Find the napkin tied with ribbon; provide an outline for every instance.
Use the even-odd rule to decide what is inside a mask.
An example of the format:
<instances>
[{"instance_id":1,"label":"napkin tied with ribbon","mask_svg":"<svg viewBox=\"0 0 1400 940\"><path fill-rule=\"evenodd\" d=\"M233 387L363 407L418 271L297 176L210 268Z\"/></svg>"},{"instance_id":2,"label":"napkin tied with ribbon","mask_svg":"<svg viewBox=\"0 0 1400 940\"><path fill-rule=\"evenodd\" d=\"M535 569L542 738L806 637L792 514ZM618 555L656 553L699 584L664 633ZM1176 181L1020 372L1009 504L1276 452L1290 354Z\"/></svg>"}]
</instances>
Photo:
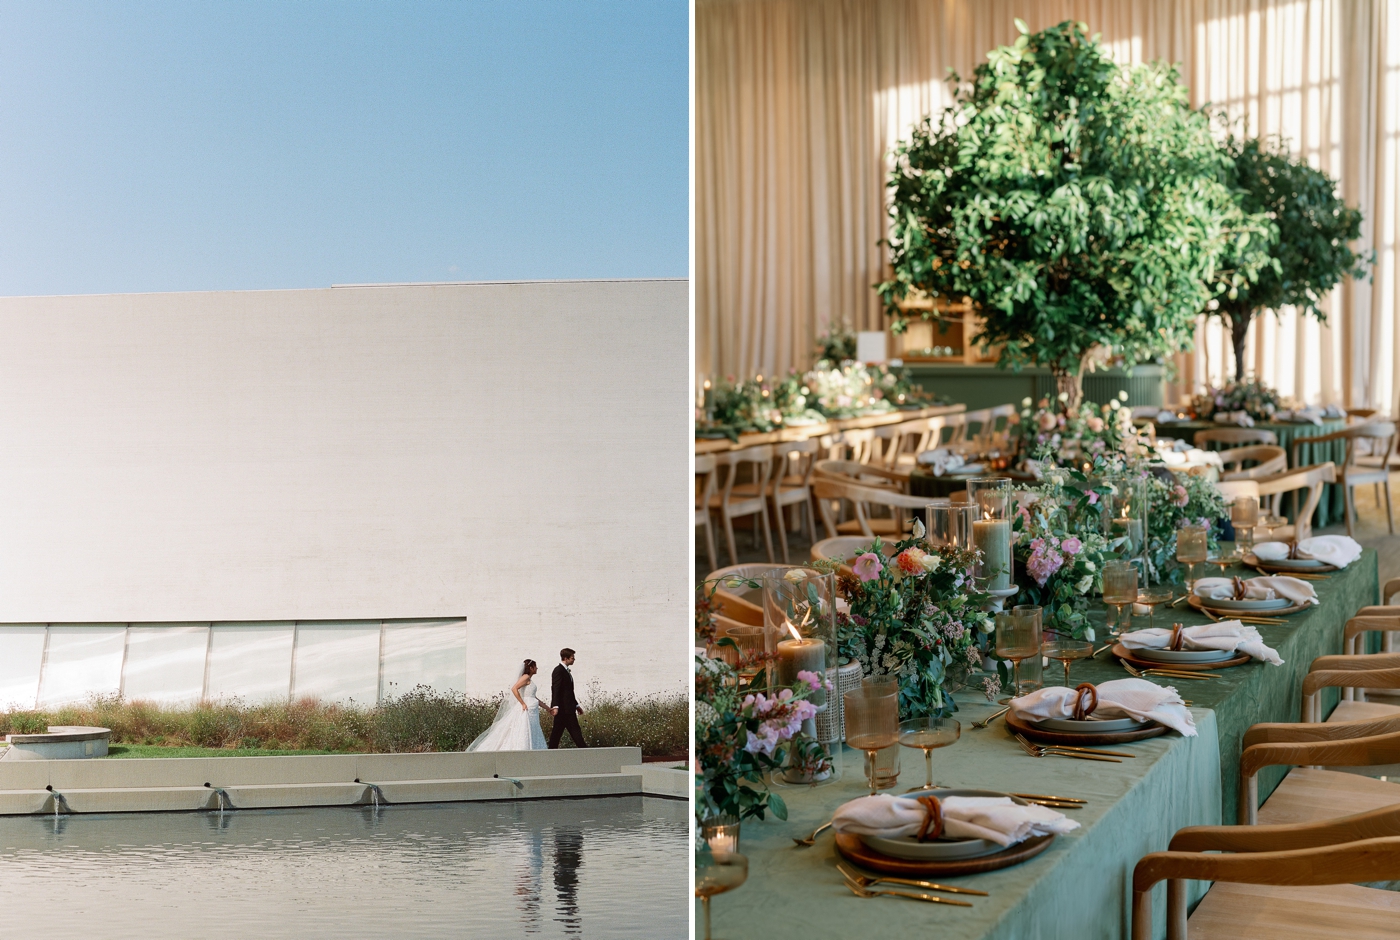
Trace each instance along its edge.
<instances>
[{"instance_id":1,"label":"napkin tied with ribbon","mask_svg":"<svg viewBox=\"0 0 1400 940\"><path fill-rule=\"evenodd\" d=\"M941 477L947 473L954 472L964 467L966 460L962 454L953 452L945 448L938 448L933 450L920 453L917 458L919 463L930 467L936 477Z\"/></svg>"},{"instance_id":2,"label":"napkin tied with ribbon","mask_svg":"<svg viewBox=\"0 0 1400 940\"><path fill-rule=\"evenodd\" d=\"M972 797L950 796L940 800L944 837L956 839L983 839L1004 846L1015 844L1035 835L1070 832L1080 825L1052 809L1038 805L1018 805L1008 797ZM857 798L842 805L834 812L832 824L835 831L886 838L916 837L928 819L928 810L917 800L882 794Z\"/></svg>"},{"instance_id":3,"label":"napkin tied with ribbon","mask_svg":"<svg viewBox=\"0 0 1400 940\"><path fill-rule=\"evenodd\" d=\"M1351 537L1340 535L1323 535L1297 541L1297 556L1304 559L1311 559L1342 568L1357 560L1362 555L1362 547ZM1291 548L1289 542L1271 541L1255 544L1254 555L1262 561L1276 561L1289 558Z\"/></svg>"},{"instance_id":4,"label":"napkin tied with ribbon","mask_svg":"<svg viewBox=\"0 0 1400 940\"><path fill-rule=\"evenodd\" d=\"M1184 628L1182 632L1182 650L1218 650L1243 652L1256 659L1276 665L1284 663L1277 652L1264 644L1260 632L1236 619ZM1127 633L1119 637L1119 641L1126 649L1169 649L1174 631L1162 628L1151 628Z\"/></svg>"},{"instance_id":5,"label":"napkin tied with ribbon","mask_svg":"<svg viewBox=\"0 0 1400 940\"><path fill-rule=\"evenodd\" d=\"M1320 602L1312 585L1306 581L1296 578L1284 576L1265 576L1242 580L1246 595L1242 598L1237 596L1236 579L1219 577L1198 579L1195 592L1201 598L1213 600L1265 600L1285 598L1297 605L1316 605Z\"/></svg>"},{"instance_id":6,"label":"napkin tied with ribbon","mask_svg":"<svg viewBox=\"0 0 1400 940\"><path fill-rule=\"evenodd\" d=\"M1105 720L1131 718L1140 721L1156 721L1188 737L1197 735L1193 718L1176 689L1162 686L1144 679L1125 678L1101 683L1094 687L1098 702L1091 715L1093 719ZM1075 703L1080 700L1080 690L1059 686L1043 688L1011 700L1010 711L1018 720L1030 722L1051 718L1075 718Z\"/></svg>"}]
</instances>

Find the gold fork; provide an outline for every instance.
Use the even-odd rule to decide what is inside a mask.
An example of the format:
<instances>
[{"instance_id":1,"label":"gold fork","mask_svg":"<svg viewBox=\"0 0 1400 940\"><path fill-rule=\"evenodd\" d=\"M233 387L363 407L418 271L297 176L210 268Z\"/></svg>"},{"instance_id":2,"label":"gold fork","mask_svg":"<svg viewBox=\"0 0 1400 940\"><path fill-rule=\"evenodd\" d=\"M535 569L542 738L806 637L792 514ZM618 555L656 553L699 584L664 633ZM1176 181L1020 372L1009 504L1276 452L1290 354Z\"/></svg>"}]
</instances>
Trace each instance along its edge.
<instances>
[{"instance_id":1,"label":"gold fork","mask_svg":"<svg viewBox=\"0 0 1400 940\"><path fill-rule=\"evenodd\" d=\"M1060 750L1073 751L1117 757L1135 758L1137 755L1131 753L1110 751L1094 748L1054 744L1041 745L1031 741L1021 734L1017 733L1028 745L1045 750Z\"/></svg>"},{"instance_id":2,"label":"gold fork","mask_svg":"<svg viewBox=\"0 0 1400 940\"><path fill-rule=\"evenodd\" d=\"M804 839L793 838L794 843L799 846L806 847L813 845L818 835L825 830L832 826L832 821L828 822L817 828Z\"/></svg>"},{"instance_id":3,"label":"gold fork","mask_svg":"<svg viewBox=\"0 0 1400 940\"><path fill-rule=\"evenodd\" d=\"M1001 709L981 721L971 723L974 729L981 729L987 727L990 723L1003 715L1009 710L1009 706Z\"/></svg>"},{"instance_id":4,"label":"gold fork","mask_svg":"<svg viewBox=\"0 0 1400 940\"><path fill-rule=\"evenodd\" d=\"M934 903L939 903L967 907L972 907L971 903L964 901L949 899L921 893L886 889L874 890L864 887L846 878L845 883L850 890L858 896L864 898L872 898L882 895L906 898Z\"/></svg>"},{"instance_id":5,"label":"gold fork","mask_svg":"<svg viewBox=\"0 0 1400 940\"><path fill-rule=\"evenodd\" d=\"M1120 665L1134 677L1142 678L1161 677L1159 678L1187 679L1200 681L1213 680L1214 676L1192 673L1178 672L1152 668L1140 671L1124 660L1120 660Z\"/></svg>"},{"instance_id":6,"label":"gold fork","mask_svg":"<svg viewBox=\"0 0 1400 940\"><path fill-rule=\"evenodd\" d=\"M875 884L884 883L904 885L949 893L958 893L988 897L988 892L967 888L943 885L938 883L888 876L869 876L854 870L838 860L837 867L849 882L853 882L862 887L868 888Z\"/></svg>"},{"instance_id":7,"label":"gold fork","mask_svg":"<svg viewBox=\"0 0 1400 940\"><path fill-rule=\"evenodd\" d=\"M1121 763L1122 761L1118 758L1074 751L1048 750L1031 744L1018 734L1016 740L1023 750L1031 756L1038 758L1053 756Z\"/></svg>"}]
</instances>

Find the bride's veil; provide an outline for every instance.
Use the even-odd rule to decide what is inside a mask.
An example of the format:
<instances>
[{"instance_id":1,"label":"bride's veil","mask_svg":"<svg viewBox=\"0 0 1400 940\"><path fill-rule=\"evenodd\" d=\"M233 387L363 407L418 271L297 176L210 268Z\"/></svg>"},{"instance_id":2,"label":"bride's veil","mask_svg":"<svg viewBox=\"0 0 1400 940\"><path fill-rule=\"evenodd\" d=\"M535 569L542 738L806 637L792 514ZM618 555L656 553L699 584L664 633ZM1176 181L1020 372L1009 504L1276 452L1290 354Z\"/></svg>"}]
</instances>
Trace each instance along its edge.
<instances>
[{"instance_id":1,"label":"bride's veil","mask_svg":"<svg viewBox=\"0 0 1400 940\"><path fill-rule=\"evenodd\" d=\"M495 717L491 725L473 740L466 749L469 752L474 751L483 740L495 729L510 717L519 704L511 692L512 685L526 672L523 660L515 675L505 687L503 697Z\"/></svg>"}]
</instances>

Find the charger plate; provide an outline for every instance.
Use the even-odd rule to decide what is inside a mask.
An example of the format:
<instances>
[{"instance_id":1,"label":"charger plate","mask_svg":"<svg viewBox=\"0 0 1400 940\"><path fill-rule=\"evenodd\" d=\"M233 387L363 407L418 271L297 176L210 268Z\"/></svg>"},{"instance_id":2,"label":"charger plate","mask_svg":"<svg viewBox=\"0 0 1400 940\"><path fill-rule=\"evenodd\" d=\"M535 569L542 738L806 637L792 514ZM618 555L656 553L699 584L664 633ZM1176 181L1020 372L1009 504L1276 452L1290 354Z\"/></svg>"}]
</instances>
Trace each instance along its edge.
<instances>
[{"instance_id":1,"label":"charger plate","mask_svg":"<svg viewBox=\"0 0 1400 940\"><path fill-rule=\"evenodd\" d=\"M911 837L892 839L861 835L861 840L873 851L890 857L921 861L934 860L966 859L990 854L1003 850L996 842L980 839L945 840L941 838L920 843ZM1025 799L1002 792L978 789L958 788L941 788L936 790L914 792L897 795L899 799L916 799L921 796L930 795L942 798L957 796L964 797L1004 797L1019 805L1028 805Z\"/></svg>"},{"instance_id":2,"label":"charger plate","mask_svg":"<svg viewBox=\"0 0 1400 940\"><path fill-rule=\"evenodd\" d=\"M1248 616L1252 615L1272 617L1294 613L1308 609L1311 605L1294 604L1283 608L1247 610L1229 609L1208 605L1205 600L1196 595L1191 595L1188 601L1188 605L1199 610L1204 610L1226 619L1236 619L1241 616Z\"/></svg>"},{"instance_id":3,"label":"charger plate","mask_svg":"<svg viewBox=\"0 0 1400 940\"><path fill-rule=\"evenodd\" d=\"M865 844L858 835L851 833L836 833L835 844L839 854L865 868L882 873L905 876L931 875L948 876L973 874L1005 868L1022 862L1039 854L1049 847L1054 838L1053 834L1032 837L994 853L971 858L940 860L917 860L892 857L876 852Z\"/></svg>"},{"instance_id":4,"label":"charger plate","mask_svg":"<svg viewBox=\"0 0 1400 940\"><path fill-rule=\"evenodd\" d=\"M1154 737L1164 734L1168 729L1160 724L1151 721L1145 729L1129 731L1096 733L1058 732L1043 729L1033 724L1019 720L1009 711L1004 717L1007 728L1013 732L1022 734L1028 739L1038 743L1077 746L1122 744Z\"/></svg>"},{"instance_id":5,"label":"charger plate","mask_svg":"<svg viewBox=\"0 0 1400 940\"><path fill-rule=\"evenodd\" d=\"M1211 650L1178 650L1156 649L1142 649L1133 651L1138 658L1151 661L1158 662L1168 667L1172 665L1184 663L1210 663L1219 662L1230 659L1235 655L1233 651Z\"/></svg>"},{"instance_id":6,"label":"charger plate","mask_svg":"<svg viewBox=\"0 0 1400 940\"><path fill-rule=\"evenodd\" d=\"M1284 565L1262 560L1251 552L1245 554L1242 559L1244 564L1265 573L1286 574L1297 572L1312 573L1326 573L1341 570L1335 566L1326 564L1320 564L1316 566Z\"/></svg>"},{"instance_id":7,"label":"charger plate","mask_svg":"<svg viewBox=\"0 0 1400 940\"><path fill-rule=\"evenodd\" d=\"M1112 655L1140 669L1165 669L1181 672L1206 671L1242 665L1251 661L1251 657L1246 653L1240 653L1234 657L1223 661L1207 663L1174 663L1169 665L1162 662L1143 659L1137 656L1120 643L1115 643L1111 650Z\"/></svg>"}]
</instances>

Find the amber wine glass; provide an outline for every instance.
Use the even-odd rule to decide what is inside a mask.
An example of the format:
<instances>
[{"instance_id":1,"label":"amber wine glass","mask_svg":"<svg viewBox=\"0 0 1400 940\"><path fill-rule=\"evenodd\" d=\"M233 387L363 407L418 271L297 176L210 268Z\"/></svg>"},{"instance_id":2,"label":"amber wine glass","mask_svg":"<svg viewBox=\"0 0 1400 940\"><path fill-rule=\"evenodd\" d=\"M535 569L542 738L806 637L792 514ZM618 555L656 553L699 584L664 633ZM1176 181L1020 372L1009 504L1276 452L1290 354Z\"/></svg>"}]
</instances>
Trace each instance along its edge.
<instances>
[{"instance_id":1,"label":"amber wine glass","mask_svg":"<svg viewBox=\"0 0 1400 940\"><path fill-rule=\"evenodd\" d=\"M865 768L870 787L870 796L878 794L878 776L876 760L879 751L896 743L899 738L898 693L880 685L863 685L844 694L846 745L866 752Z\"/></svg>"},{"instance_id":2,"label":"amber wine glass","mask_svg":"<svg viewBox=\"0 0 1400 940\"><path fill-rule=\"evenodd\" d=\"M1118 636L1125 632L1131 621L1131 607L1138 599L1137 568L1131 562L1118 560L1108 562L1104 565L1102 578L1104 603L1115 608L1117 615L1114 626L1109 633L1113 636Z\"/></svg>"},{"instance_id":3,"label":"amber wine glass","mask_svg":"<svg viewBox=\"0 0 1400 940\"><path fill-rule=\"evenodd\" d=\"M908 792L934 789L932 770L932 750L950 745L960 738L960 722L952 718L927 716L902 721L899 726L900 735L899 742L904 746L923 750L926 764L926 784L922 787L911 788Z\"/></svg>"},{"instance_id":4,"label":"amber wine glass","mask_svg":"<svg viewBox=\"0 0 1400 940\"><path fill-rule=\"evenodd\" d=\"M1020 695L1019 676L1019 665L1022 660L1041 653L1041 627L1042 607L1030 605L1018 605L1010 611L996 614L995 623L995 650L998 656L1013 662L1013 679L1009 697L1001 700L1003 704Z\"/></svg>"},{"instance_id":5,"label":"amber wine glass","mask_svg":"<svg viewBox=\"0 0 1400 940\"><path fill-rule=\"evenodd\" d=\"M711 929L710 900L714 896L734 889L746 882L749 862L744 854L702 851L697 857L695 876L695 893L702 901L704 928L704 940L712 940Z\"/></svg>"},{"instance_id":6,"label":"amber wine glass","mask_svg":"<svg viewBox=\"0 0 1400 940\"><path fill-rule=\"evenodd\" d=\"M1064 672L1064 686L1070 687L1070 667L1072 661L1089 657L1094 650L1091 642L1053 633L1045 639L1042 645L1042 655L1061 662Z\"/></svg>"}]
</instances>

